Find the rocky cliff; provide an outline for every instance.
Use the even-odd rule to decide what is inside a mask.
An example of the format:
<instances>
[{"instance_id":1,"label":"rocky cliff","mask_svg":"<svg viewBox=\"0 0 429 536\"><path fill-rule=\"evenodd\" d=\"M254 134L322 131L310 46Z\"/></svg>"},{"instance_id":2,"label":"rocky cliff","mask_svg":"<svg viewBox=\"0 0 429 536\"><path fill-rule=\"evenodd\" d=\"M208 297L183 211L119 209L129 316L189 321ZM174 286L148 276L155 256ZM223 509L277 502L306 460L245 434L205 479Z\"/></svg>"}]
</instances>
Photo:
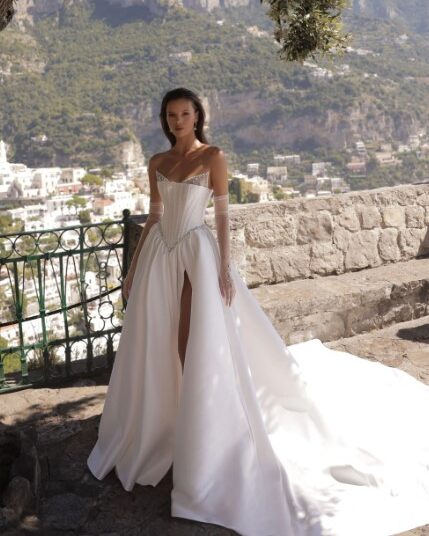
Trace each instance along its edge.
<instances>
[{"instance_id":1,"label":"rocky cliff","mask_svg":"<svg viewBox=\"0 0 429 536\"><path fill-rule=\"evenodd\" d=\"M399 20L419 30L424 31L429 31L429 2L425 0L408 0L404 2L400 0L350 0L350 8L355 15L388 20ZM94 3L107 3L113 6L120 6L124 8L139 7L144 7L153 13L158 13L170 5L178 5L186 8L210 11L216 8L224 8L255 5L260 5L260 0L94 0ZM35 18L47 16L59 11L63 6L82 3L88 0L20 0L17 4L18 18L31 21Z\"/></svg>"},{"instance_id":2,"label":"rocky cliff","mask_svg":"<svg viewBox=\"0 0 429 536\"><path fill-rule=\"evenodd\" d=\"M405 2L402 0L353 0L352 8L355 15L376 18L393 21L399 21L404 23L419 32L429 32L429 2L426 0L408 0Z\"/></svg>"}]
</instances>

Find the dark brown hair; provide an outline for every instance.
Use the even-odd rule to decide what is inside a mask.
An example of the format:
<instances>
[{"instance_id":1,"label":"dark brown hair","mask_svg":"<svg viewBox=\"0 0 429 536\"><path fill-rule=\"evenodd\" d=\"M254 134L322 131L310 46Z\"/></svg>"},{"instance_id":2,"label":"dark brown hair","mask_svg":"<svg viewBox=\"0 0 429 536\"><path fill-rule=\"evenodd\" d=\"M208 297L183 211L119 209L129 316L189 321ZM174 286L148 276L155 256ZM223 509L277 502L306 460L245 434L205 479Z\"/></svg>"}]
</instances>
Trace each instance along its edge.
<instances>
[{"instance_id":1,"label":"dark brown hair","mask_svg":"<svg viewBox=\"0 0 429 536\"><path fill-rule=\"evenodd\" d=\"M169 140L172 146L174 146L176 142L176 136L171 132L170 132L166 117L166 111L168 102L183 98L191 101L195 111L198 111L198 118L196 126L195 135L197 139L206 144L209 143L203 131L205 119L205 112L201 101L197 94L186 88L182 87L179 87L167 92L162 99L161 108L159 116L161 121L162 129Z\"/></svg>"}]
</instances>

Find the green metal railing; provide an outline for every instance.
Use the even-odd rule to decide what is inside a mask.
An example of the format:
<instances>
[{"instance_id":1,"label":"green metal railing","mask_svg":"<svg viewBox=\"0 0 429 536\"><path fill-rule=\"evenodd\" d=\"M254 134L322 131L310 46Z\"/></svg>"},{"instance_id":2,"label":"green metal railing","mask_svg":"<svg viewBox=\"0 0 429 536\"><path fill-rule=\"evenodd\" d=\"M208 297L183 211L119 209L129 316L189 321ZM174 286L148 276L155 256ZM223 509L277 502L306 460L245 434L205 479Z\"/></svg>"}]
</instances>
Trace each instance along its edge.
<instances>
[{"instance_id":1,"label":"green metal railing","mask_svg":"<svg viewBox=\"0 0 429 536\"><path fill-rule=\"evenodd\" d=\"M130 211L125 209L122 220L99 223L0 235L0 393L41 385L53 385L65 379L89 376L111 368L120 334L126 303L122 295L122 282L127 272L129 237Z\"/></svg>"}]
</instances>

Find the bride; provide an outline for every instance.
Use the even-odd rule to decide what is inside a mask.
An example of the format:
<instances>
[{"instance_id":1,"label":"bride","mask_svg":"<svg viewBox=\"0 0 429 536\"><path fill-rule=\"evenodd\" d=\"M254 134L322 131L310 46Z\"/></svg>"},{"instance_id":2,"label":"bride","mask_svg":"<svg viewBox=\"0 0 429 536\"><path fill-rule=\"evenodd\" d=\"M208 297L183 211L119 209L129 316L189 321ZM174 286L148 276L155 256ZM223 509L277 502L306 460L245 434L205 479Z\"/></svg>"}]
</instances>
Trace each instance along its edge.
<instances>
[{"instance_id":1,"label":"bride","mask_svg":"<svg viewBox=\"0 0 429 536\"><path fill-rule=\"evenodd\" d=\"M90 471L101 481L113 468L125 491L131 491L135 484L156 486L172 465L171 515L229 527L244 536L388 536L429 523L429 428L426 424L429 406L429 388L405 372L340 351L331 350L316 339L287 347L244 282L230 256L227 165L223 150L208 143L203 132L205 112L199 97L187 88L176 88L164 94L160 114L161 126L171 145L170 150L153 155L149 161L150 211L123 287L127 305L96 442L87 460ZM204 222L205 210L213 195L216 237Z\"/></svg>"}]
</instances>

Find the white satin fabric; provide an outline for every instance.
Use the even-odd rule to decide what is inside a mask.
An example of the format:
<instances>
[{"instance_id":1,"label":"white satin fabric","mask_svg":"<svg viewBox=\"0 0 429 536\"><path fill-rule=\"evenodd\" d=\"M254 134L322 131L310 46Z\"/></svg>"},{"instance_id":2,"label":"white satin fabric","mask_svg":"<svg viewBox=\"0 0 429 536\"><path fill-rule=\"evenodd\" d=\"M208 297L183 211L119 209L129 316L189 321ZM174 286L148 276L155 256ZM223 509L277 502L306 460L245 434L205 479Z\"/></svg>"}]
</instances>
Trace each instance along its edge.
<instances>
[{"instance_id":1,"label":"white satin fabric","mask_svg":"<svg viewBox=\"0 0 429 536\"><path fill-rule=\"evenodd\" d=\"M331 350L315 339L287 347L232 264L232 277L237 291L231 307L225 306L218 285L219 248L211 231L204 223L204 213L213 191L196 183L175 183L164 180L157 183L165 208L161 221L152 227L141 249L101 419L98 439L86 463L95 477L101 480L114 468L125 490L131 491L135 484L156 486L173 463L172 515L217 524L233 529L243 536L388 536L429 523L429 388L402 371L343 352ZM191 319L183 377L177 349L180 297L186 269L192 285Z\"/></svg>"}]
</instances>

